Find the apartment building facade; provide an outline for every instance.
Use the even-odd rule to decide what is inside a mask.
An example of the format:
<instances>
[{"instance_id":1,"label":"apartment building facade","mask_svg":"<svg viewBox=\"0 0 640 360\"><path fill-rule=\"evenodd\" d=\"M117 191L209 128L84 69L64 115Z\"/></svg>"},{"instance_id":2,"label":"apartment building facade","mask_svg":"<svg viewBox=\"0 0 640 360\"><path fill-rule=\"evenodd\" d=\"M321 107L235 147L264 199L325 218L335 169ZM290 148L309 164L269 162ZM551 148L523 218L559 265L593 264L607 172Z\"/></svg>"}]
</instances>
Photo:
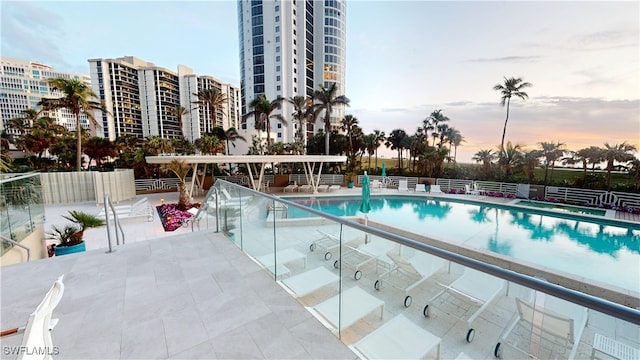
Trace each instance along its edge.
<instances>
[{"instance_id":1,"label":"apartment building facade","mask_svg":"<svg viewBox=\"0 0 640 360\"><path fill-rule=\"evenodd\" d=\"M312 96L322 83L326 87L337 85L337 95L345 95L346 35L346 0L326 0L322 1L302 0L280 1L238 0L242 114L250 113L249 104L260 95L265 95L270 101L279 97L287 99L297 96ZM287 126L283 126L280 122L273 120L271 132L276 134L276 141L292 142L298 129L297 121L293 121L293 106L284 101L281 113L287 120ZM338 128L345 111L344 107L336 106L331 115L332 128ZM309 136L324 126L322 120L307 124L306 132ZM242 129L254 129L254 120L250 119L242 125Z\"/></svg>"},{"instance_id":2,"label":"apartment building facade","mask_svg":"<svg viewBox=\"0 0 640 360\"><path fill-rule=\"evenodd\" d=\"M95 115L102 119L103 136L112 140L122 135L130 134L140 138L151 136L159 136L170 139L184 137L193 142L217 126L221 126L225 129L238 126L239 112L239 88L208 76L198 76L187 66L179 65L176 72L131 56L113 59L89 59L92 88L109 111ZM227 101L212 119L206 107L196 105L198 91L205 88L216 88L227 94Z\"/></svg>"},{"instance_id":3,"label":"apartment building facade","mask_svg":"<svg viewBox=\"0 0 640 360\"><path fill-rule=\"evenodd\" d=\"M28 60L5 57L0 57L0 131L5 130L8 134L19 135L19 131L8 126L8 120L25 117L24 111L29 109L40 110L37 104L42 99L60 97L61 93L57 91L53 91L45 79L54 78L79 79L89 85L91 84L90 76L76 73L59 71L48 65ZM76 131L76 120L74 114L65 108L60 110L43 112L39 115L53 118L60 125L71 131ZM80 119L81 126L86 129L91 129L89 119L85 114L81 114Z\"/></svg>"}]
</instances>

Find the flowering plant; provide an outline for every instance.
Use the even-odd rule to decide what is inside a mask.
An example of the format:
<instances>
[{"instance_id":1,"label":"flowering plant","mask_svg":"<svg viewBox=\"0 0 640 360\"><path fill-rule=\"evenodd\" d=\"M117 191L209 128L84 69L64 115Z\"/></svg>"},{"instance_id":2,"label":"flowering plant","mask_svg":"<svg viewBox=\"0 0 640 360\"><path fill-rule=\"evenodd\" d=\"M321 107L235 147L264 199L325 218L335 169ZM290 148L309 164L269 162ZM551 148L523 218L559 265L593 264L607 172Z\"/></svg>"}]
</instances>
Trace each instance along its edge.
<instances>
[{"instance_id":1,"label":"flowering plant","mask_svg":"<svg viewBox=\"0 0 640 360\"><path fill-rule=\"evenodd\" d=\"M199 208L200 204L198 203L196 204L191 204L187 209L183 210L178 209L178 204L163 204L156 207L163 226L166 231L173 231L182 226L186 226L187 222L193 215L186 210L193 208Z\"/></svg>"}]
</instances>

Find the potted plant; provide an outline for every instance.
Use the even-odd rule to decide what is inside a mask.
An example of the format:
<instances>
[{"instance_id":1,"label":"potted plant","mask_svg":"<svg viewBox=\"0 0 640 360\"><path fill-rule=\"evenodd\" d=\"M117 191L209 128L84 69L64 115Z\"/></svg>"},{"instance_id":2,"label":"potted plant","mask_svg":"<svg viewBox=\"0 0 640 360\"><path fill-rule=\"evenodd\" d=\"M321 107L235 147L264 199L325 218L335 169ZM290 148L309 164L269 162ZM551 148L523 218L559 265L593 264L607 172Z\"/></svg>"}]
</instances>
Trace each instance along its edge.
<instances>
[{"instance_id":1,"label":"potted plant","mask_svg":"<svg viewBox=\"0 0 640 360\"><path fill-rule=\"evenodd\" d=\"M74 224L69 224L62 228L52 226L52 232L48 233L48 239L57 240L58 244L54 245L53 249L56 256L86 251L86 247L83 238L83 234L86 229L99 227L105 225L105 220L83 212L70 210L68 216L62 216L66 219L72 222Z\"/></svg>"},{"instance_id":2,"label":"potted plant","mask_svg":"<svg viewBox=\"0 0 640 360\"><path fill-rule=\"evenodd\" d=\"M349 188L353 188L354 186L354 180L356 176L356 174L352 172L348 172L347 174L346 172L347 182L347 187Z\"/></svg>"}]
</instances>

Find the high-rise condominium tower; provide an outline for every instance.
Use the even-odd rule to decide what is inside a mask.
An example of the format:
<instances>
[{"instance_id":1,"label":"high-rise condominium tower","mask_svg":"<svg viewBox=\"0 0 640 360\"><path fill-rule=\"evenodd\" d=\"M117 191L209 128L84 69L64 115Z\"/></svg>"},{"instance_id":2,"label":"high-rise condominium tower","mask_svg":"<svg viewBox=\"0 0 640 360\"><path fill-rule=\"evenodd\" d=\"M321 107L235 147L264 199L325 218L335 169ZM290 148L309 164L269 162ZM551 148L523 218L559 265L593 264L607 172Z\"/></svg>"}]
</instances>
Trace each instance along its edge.
<instances>
[{"instance_id":1,"label":"high-rise condominium tower","mask_svg":"<svg viewBox=\"0 0 640 360\"><path fill-rule=\"evenodd\" d=\"M107 109L106 113L96 112L95 116L103 126L103 136L113 140L118 136L129 134L142 138L150 136L158 136L171 139L184 136L190 141L196 140L217 125L226 129L238 126L239 116L239 88L223 83L209 76L197 76L187 66L179 65L177 73L134 57L129 56L115 59L89 59L92 89L99 97ZM199 107L192 102L199 100L194 94L203 88L215 88L225 93L227 100L212 118L205 107Z\"/></svg>"},{"instance_id":2,"label":"high-rise condominium tower","mask_svg":"<svg viewBox=\"0 0 640 360\"><path fill-rule=\"evenodd\" d=\"M301 0L274 1L270 0L238 0L241 83L242 115L250 112L249 103L263 93L269 101L279 96L287 99L296 96L311 96L315 90L319 90L320 83L327 87L337 84L337 95L345 95L345 44L346 0L325 0L321 1ZM275 141L292 142L298 127L297 121L293 121L293 108L291 104L283 102L282 114L287 120L289 126L283 126L277 121L271 121L271 133L275 135ZM344 115L344 107L334 107L330 120L336 128ZM322 127L322 121L312 124L308 124L307 129L311 133ZM247 128L254 128L253 119L248 119Z\"/></svg>"},{"instance_id":3,"label":"high-rise condominium tower","mask_svg":"<svg viewBox=\"0 0 640 360\"><path fill-rule=\"evenodd\" d=\"M25 118L24 111L29 109L40 110L37 104L43 98L55 98L63 95L58 91L52 91L51 87L47 84L46 79L53 78L79 79L89 85L90 81L89 76L68 72L56 71L50 66L32 61L5 57L0 57L0 131L5 130L10 134L20 135L21 130L8 126L8 120L18 118ZM42 112L39 117L47 116L55 119L57 123L72 131L76 131L76 120L74 114L67 109L61 109L54 111ZM91 129L87 116L81 113L80 120L82 128ZM28 129L32 124L25 124Z\"/></svg>"}]
</instances>

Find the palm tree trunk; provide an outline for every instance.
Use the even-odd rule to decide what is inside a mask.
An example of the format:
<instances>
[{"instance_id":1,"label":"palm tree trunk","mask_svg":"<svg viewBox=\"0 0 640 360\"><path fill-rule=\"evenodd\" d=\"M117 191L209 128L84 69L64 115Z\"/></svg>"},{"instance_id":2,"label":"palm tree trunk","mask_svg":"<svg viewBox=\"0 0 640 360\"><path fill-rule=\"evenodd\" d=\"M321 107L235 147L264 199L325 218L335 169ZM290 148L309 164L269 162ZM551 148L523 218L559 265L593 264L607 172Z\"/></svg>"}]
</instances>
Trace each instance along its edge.
<instances>
[{"instance_id":1,"label":"palm tree trunk","mask_svg":"<svg viewBox=\"0 0 640 360\"><path fill-rule=\"evenodd\" d=\"M79 116L79 111L75 111L76 122L77 140L77 171L80 172L81 170L82 159L81 161L82 153L81 132L81 128Z\"/></svg>"},{"instance_id":2,"label":"palm tree trunk","mask_svg":"<svg viewBox=\"0 0 640 360\"><path fill-rule=\"evenodd\" d=\"M500 157L502 157L504 152L504 142L506 133L506 129L509 116L510 98L508 98L507 101L507 110L506 117L503 129L500 151ZM501 180L501 173L502 175L501 167L500 165L499 168L499 177Z\"/></svg>"},{"instance_id":3,"label":"palm tree trunk","mask_svg":"<svg viewBox=\"0 0 640 360\"><path fill-rule=\"evenodd\" d=\"M185 183L184 179L180 179L179 184L179 195L178 208L184 210L186 210L189 206L190 199L188 194L186 182Z\"/></svg>"},{"instance_id":4,"label":"palm tree trunk","mask_svg":"<svg viewBox=\"0 0 640 360\"><path fill-rule=\"evenodd\" d=\"M325 155L329 155L330 147L330 115L329 110L324 110L328 113L325 116Z\"/></svg>"}]
</instances>

